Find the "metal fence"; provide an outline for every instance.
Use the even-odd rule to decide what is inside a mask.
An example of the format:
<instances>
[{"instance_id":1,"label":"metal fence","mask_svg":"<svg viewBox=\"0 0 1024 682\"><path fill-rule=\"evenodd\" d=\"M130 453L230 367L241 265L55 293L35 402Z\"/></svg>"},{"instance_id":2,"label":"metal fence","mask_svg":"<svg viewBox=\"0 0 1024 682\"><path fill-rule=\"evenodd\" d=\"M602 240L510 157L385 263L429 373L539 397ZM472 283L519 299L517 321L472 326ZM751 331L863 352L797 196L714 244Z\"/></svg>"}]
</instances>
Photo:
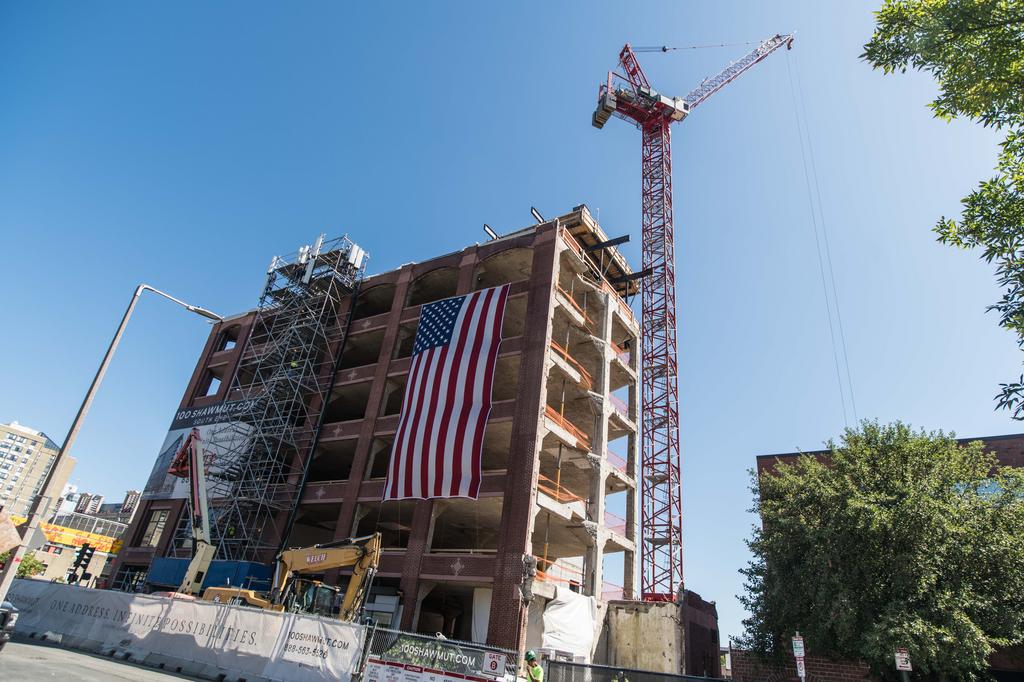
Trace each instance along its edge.
<instances>
[{"instance_id":1,"label":"metal fence","mask_svg":"<svg viewBox=\"0 0 1024 682\"><path fill-rule=\"evenodd\" d=\"M511 650L470 642L447 639L383 628L375 628L370 638L370 644L367 649L365 667L362 678L364 682L387 682L402 678L401 671L406 670L424 674L424 680L432 673L438 681L444 675L464 678L470 682L511 681L515 679L517 670L517 653Z\"/></svg>"},{"instance_id":2,"label":"metal fence","mask_svg":"<svg viewBox=\"0 0 1024 682\"><path fill-rule=\"evenodd\" d=\"M546 662L547 670L545 678L546 682L662 682L705 681L712 678L684 675L678 675L611 666L595 665L550 660Z\"/></svg>"},{"instance_id":3,"label":"metal fence","mask_svg":"<svg viewBox=\"0 0 1024 682\"><path fill-rule=\"evenodd\" d=\"M121 539L128 528L127 524L118 521L75 512L63 512L55 515L51 523L60 526Z\"/></svg>"}]
</instances>

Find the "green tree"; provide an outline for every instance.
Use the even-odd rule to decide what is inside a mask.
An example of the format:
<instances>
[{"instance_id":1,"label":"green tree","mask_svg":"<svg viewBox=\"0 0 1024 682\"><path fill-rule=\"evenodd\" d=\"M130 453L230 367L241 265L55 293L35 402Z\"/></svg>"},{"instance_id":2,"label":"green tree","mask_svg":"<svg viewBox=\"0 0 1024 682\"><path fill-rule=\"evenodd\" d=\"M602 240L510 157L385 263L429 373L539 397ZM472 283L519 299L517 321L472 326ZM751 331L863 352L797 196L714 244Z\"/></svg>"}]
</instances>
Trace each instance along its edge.
<instances>
[{"instance_id":1,"label":"green tree","mask_svg":"<svg viewBox=\"0 0 1024 682\"><path fill-rule=\"evenodd\" d=\"M1018 345L1024 349L1024 58L1024 3L1019 0L887 0L877 16L876 30L861 57L885 73L904 72L910 68L933 74L939 87L939 95L930 105L937 117L948 120L961 117L1006 131L994 174L963 199L960 219L942 217L934 229L940 242L966 249L980 249L983 260L995 264L997 280L1005 290L1001 300L989 307L1000 314L999 324L1017 335ZM1015 419L1024 419L1024 373L1001 386L997 399L1000 407L1009 409Z\"/></svg>"},{"instance_id":2,"label":"green tree","mask_svg":"<svg viewBox=\"0 0 1024 682\"><path fill-rule=\"evenodd\" d=\"M839 444L830 442L827 458L805 455L753 480L754 510L763 520L748 543L754 557L744 570L746 594L740 598L750 613L741 645L767 655L784 656L795 630L805 637L808 653L867 661L878 674L892 676L894 648L908 647L916 671L966 680L981 676L992 648L1024 642L1024 471L998 466L979 440L962 447L951 435L913 431L901 422L887 425L864 421L858 429L847 429Z\"/></svg>"},{"instance_id":3,"label":"green tree","mask_svg":"<svg viewBox=\"0 0 1024 682\"><path fill-rule=\"evenodd\" d=\"M37 559L33 552L27 552L24 556L18 568L16 575L22 578L40 574L46 570L46 564ZM0 564L5 564L10 560L13 550L0 554Z\"/></svg>"}]
</instances>

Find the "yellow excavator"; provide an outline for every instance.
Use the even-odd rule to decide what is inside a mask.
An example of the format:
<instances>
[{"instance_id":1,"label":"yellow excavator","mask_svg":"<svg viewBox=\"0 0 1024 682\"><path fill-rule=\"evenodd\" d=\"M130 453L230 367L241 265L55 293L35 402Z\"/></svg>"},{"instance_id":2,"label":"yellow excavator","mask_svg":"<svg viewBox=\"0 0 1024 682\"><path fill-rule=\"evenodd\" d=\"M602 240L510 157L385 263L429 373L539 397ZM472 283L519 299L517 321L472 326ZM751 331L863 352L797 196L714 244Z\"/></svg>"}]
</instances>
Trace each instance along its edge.
<instances>
[{"instance_id":1,"label":"yellow excavator","mask_svg":"<svg viewBox=\"0 0 1024 682\"><path fill-rule=\"evenodd\" d=\"M345 621L353 621L358 618L379 562L381 533L345 539L309 547L284 550L278 554L273 587L268 595L253 590L228 587L210 587L202 592L202 600L338 618ZM195 551L178 592L163 593L173 598L196 599L216 552L211 536L205 476L207 462L200 431L193 428L175 455L168 473L187 480L190 488L193 536ZM343 596L340 588L302 577L321 573L335 568L352 568L352 576Z\"/></svg>"},{"instance_id":2,"label":"yellow excavator","mask_svg":"<svg viewBox=\"0 0 1024 682\"><path fill-rule=\"evenodd\" d=\"M294 548L282 551L278 556L273 585L269 594L233 587L210 587L203 592L202 600L247 606L283 612L291 612L337 618L343 621L355 621L358 617L379 562L381 541L381 533L346 539L304 548ZM352 568L352 574L343 596L340 588L302 577L322 573L335 568Z\"/></svg>"}]
</instances>

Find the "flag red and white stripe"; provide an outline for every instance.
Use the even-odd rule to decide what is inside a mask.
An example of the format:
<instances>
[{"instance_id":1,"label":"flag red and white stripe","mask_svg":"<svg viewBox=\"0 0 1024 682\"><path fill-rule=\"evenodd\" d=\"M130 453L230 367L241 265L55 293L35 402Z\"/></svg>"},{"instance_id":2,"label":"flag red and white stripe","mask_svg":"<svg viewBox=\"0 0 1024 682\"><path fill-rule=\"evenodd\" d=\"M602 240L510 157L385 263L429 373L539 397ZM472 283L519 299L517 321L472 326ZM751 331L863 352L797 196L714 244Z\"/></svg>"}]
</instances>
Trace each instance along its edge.
<instances>
[{"instance_id":1,"label":"flag red and white stripe","mask_svg":"<svg viewBox=\"0 0 1024 682\"><path fill-rule=\"evenodd\" d=\"M422 309L383 498L387 500L444 497L478 497L482 474L482 452L484 432L491 408L492 386L509 286L505 285L426 304Z\"/></svg>"}]
</instances>

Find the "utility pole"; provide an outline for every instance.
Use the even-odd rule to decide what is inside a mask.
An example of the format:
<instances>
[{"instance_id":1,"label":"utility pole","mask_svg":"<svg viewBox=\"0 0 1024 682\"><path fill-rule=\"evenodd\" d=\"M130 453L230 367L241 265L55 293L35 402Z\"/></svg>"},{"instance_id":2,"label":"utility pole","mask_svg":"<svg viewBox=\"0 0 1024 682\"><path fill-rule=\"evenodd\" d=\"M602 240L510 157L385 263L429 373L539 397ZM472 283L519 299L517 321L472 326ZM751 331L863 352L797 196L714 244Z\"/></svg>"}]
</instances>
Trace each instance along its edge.
<instances>
[{"instance_id":1,"label":"utility pole","mask_svg":"<svg viewBox=\"0 0 1024 682\"><path fill-rule=\"evenodd\" d=\"M166 298L192 312L216 322L223 321L222 317L206 309L185 302L146 284L140 284L135 290L126 310L64 440L40 487L40 494L34 497L28 513L27 524L20 543L0 574L0 604L4 601L22 560L41 522L48 512L50 503L60 492L50 490L53 478L64 458L69 453L81 427L83 421L90 408L96 393L140 297L144 291L150 291Z\"/></svg>"}]
</instances>

